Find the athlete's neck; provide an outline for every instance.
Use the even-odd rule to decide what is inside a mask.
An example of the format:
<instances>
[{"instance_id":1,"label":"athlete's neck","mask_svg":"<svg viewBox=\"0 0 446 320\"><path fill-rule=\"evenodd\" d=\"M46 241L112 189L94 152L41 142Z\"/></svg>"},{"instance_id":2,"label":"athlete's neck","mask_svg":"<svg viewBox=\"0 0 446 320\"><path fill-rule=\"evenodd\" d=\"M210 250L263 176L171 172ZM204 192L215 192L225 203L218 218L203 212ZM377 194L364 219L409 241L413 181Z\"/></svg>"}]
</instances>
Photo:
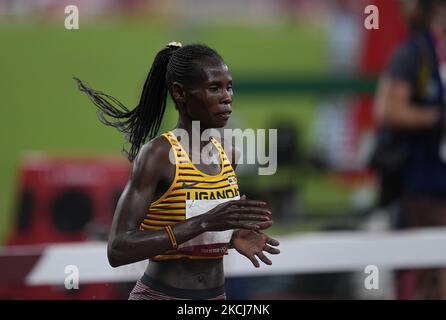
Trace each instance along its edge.
<instances>
[{"instance_id":1,"label":"athlete's neck","mask_svg":"<svg viewBox=\"0 0 446 320\"><path fill-rule=\"evenodd\" d=\"M191 146L192 140L193 135L198 135L200 138L202 133L206 128L201 128L201 126L200 126L198 131L197 128L192 125L192 121L190 120L186 121L180 117L177 123L176 128L185 130L188 134L189 140L189 144L187 145ZM208 141L201 141L201 137L200 139L200 150L210 142Z\"/></svg>"}]
</instances>

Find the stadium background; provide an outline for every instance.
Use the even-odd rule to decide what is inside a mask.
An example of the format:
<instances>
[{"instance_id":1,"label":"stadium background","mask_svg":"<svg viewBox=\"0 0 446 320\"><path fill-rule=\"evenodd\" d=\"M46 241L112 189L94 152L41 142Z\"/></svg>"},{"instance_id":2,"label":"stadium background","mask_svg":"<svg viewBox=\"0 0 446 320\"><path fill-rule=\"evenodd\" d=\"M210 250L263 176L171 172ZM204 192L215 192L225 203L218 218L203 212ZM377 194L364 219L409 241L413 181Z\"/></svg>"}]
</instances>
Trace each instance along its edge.
<instances>
[{"instance_id":1,"label":"stadium background","mask_svg":"<svg viewBox=\"0 0 446 320\"><path fill-rule=\"evenodd\" d=\"M395 1L316 1L300 0L274 1L270 0L234 1L159 1L153 0L41 1L0 0L0 82L2 123L0 129L2 151L0 173L0 240L6 246L17 229L18 212L23 204L23 191L20 179L27 165L27 155L63 156L68 159L86 155L94 159L97 154L120 156L124 138L121 134L100 124L90 103L76 88L72 76L80 77L96 88L112 94L128 106L133 106L138 100L142 84L156 52L170 40L185 43L201 42L217 49L225 59L233 74L235 86L232 126L243 128L279 128L279 169L274 176L257 176L248 168L241 168L239 176L241 189L250 197L265 197L273 206L276 222L271 231L272 235L298 234L313 231L365 229L372 223L386 229L388 216L375 214L376 179L367 169L367 158L373 145L374 130L371 102L377 76L391 50L404 33ZM357 298L351 284L352 274L328 273L315 275L292 275L271 277L262 283L278 290L261 290L251 287L247 279L228 279L235 298ZM380 30L364 29L364 7L375 3L380 9ZM80 12L80 30L64 29L64 7L70 4L78 5ZM176 120L176 112L170 104L161 130L173 127ZM378 297L395 298L390 281L387 290L381 290Z\"/></svg>"}]
</instances>

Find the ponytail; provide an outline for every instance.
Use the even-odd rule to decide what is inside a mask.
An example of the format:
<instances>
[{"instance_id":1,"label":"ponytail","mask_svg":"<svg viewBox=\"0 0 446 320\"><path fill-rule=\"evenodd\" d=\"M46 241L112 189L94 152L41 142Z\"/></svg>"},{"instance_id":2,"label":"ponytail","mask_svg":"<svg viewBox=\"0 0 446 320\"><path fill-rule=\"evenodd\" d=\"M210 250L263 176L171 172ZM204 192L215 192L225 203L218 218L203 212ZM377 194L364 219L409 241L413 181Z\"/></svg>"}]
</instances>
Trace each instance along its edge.
<instances>
[{"instance_id":1,"label":"ponytail","mask_svg":"<svg viewBox=\"0 0 446 320\"><path fill-rule=\"evenodd\" d=\"M127 141L131 144L130 151L124 150L129 160L133 162L141 147L147 139L153 139L156 135L159 129L165 110L168 90L166 82L166 78L167 66L174 51L181 46L177 44L169 44L166 48L162 49L156 56L153 63L144 85L138 105L132 111L127 108L119 101L115 98L100 91L96 91L88 86L80 79L74 78L77 83L79 90L85 93L88 97L97 107L97 114L100 121L105 125L114 127L125 134Z\"/></svg>"}]
</instances>

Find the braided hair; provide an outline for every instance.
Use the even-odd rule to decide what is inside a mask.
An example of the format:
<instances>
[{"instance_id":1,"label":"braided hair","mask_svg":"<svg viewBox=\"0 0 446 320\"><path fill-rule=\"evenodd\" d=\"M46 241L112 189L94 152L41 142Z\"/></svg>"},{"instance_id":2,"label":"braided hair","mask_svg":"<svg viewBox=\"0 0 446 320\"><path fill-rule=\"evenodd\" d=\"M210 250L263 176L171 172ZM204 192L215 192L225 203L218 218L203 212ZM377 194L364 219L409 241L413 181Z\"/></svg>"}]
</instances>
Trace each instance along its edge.
<instances>
[{"instance_id":1,"label":"braided hair","mask_svg":"<svg viewBox=\"0 0 446 320\"><path fill-rule=\"evenodd\" d=\"M125 134L125 138L131 145L130 150L123 149L130 161L134 160L140 149L145 142L152 139L157 135L166 107L167 91L173 97L172 91L173 83L191 84L203 64L208 61L217 59L223 61L222 57L214 50L205 45L197 44L183 46L177 43L169 43L166 47L159 51L154 60L148 75L145 81L138 105L131 111L117 99L105 93L93 89L80 79L74 78L78 85L79 90L85 93L88 97L97 107L97 114L100 121L105 125L114 127Z\"/></svg>"}]
</instances>

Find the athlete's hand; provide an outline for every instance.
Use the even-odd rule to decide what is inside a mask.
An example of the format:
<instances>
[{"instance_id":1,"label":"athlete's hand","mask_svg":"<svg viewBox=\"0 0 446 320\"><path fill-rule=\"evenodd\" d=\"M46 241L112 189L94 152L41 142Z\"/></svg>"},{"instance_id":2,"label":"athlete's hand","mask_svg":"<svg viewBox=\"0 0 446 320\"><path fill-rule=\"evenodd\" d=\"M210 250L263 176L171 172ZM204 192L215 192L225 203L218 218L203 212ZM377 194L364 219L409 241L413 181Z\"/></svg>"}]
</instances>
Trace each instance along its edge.
<instances>
[{"instance_id":1,"label":"athlete's hand","mask_svg":"<svg viewBox=\"0 0 446 320\"><path fill-rule=\"evenodd\" d=\"M263 251L267 252L271 254L279 254L280 250L271 246L278 246L280 242L276 240L261 232L250 230L237 230L233 235L231 242L232 246L241 254L247 257L257 269L260 265L256 257L256 256L263 262L268 265L272 264L271 260L264 255Z\"/></svg>"},{"instance_id":2,"label":"athlete's hand","mask_svg":"<svg viewBox=\"0 0 446 320\"><path fill-rule=\"evenodd\" d=\"M262 201L248 200L242 197L242 199L229 201L217 206L208 212L200 216L202 226L203 226L206 231L221 231L233 229L240 229L257 230L269 228L272 224L271 211L267 208L267 204Z\"/></svg>"}]
</instances>

